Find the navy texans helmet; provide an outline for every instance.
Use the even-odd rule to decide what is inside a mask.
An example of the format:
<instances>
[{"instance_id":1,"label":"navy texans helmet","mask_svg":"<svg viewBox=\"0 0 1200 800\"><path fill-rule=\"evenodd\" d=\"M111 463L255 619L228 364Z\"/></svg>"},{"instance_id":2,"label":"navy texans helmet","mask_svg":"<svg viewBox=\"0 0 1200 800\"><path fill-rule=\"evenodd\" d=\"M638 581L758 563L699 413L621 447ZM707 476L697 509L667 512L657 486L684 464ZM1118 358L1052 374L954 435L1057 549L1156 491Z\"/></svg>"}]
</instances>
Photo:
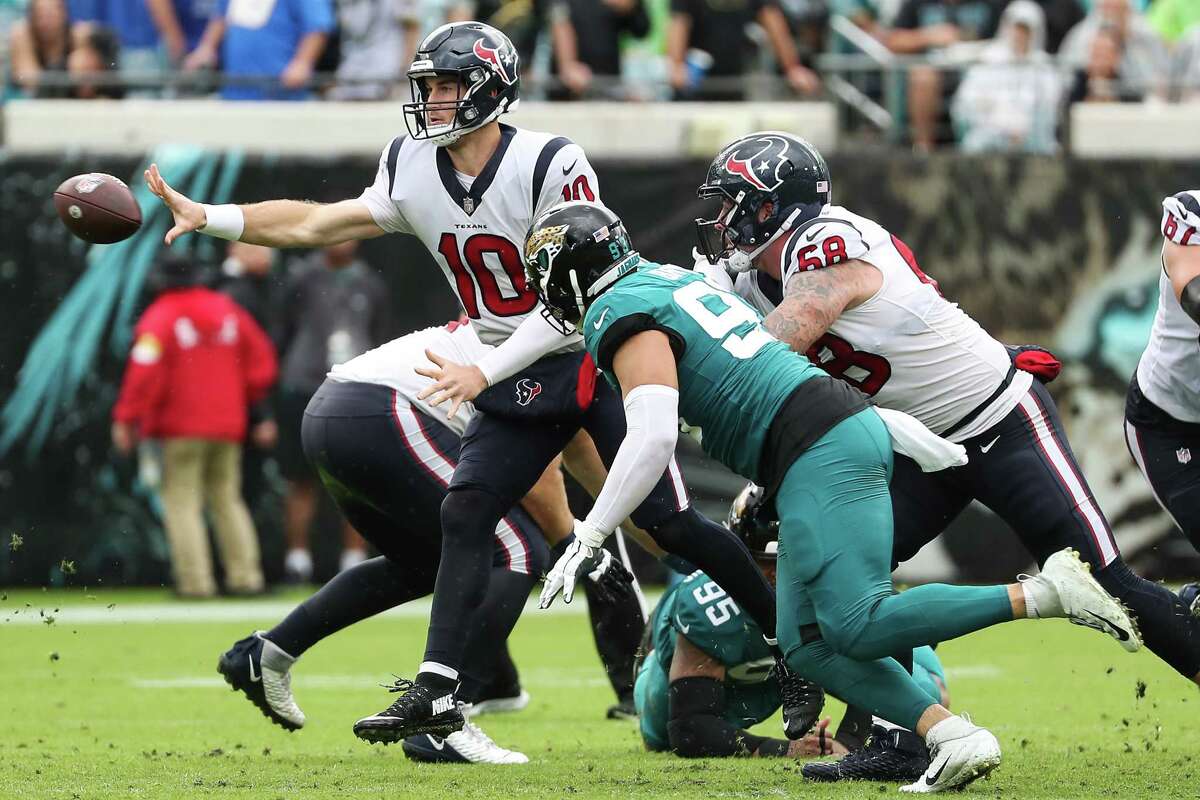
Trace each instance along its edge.
<instances>
[{"instance_id":1,"label":"navy texans helmet","mask_svg":"<svg viewBox=\"0 0 1200 800\"><path fill-rule=\"evenodd\" d=\"M747 547L755 558L773 560L777 558L778 548L779 521L766 519L763 514L764 489L750 482L738 494L731 505L726 521L726 527L738 537Z\"/></svg>"},{"instance_id":2,"label":"navy texans helmet","mask_svg":"<svg viewBox=\"0 0 1200 800\"><path fill-rule=\"evenodd\" d=\"M473 21L446 24L434 30L420 43L408 72L414 102L404 104L405 121L412 139L429 139L439 146L450 145L466 134L483 126L518 106L520 85L519 56L510 39L498 29L483 23ZM462 87L458 99L453 105L455 113L452 121L439 125L430 125L427 118L430 108L428 78L457 77ZM433 103L435 110L446 110L450 103Z\"/></svg>"},{"instance_id":3,"label":"navy texans helmet","mask_svg":"<svg viewBox=\"0 0 1200 800\"><path fill-rule=\"evenodd\" d=\"M723 149L711 163L704 182L696 192L701 199L716 199L722 204L713 220L695 220L700 250L712 264L741 252L738 248L754 246L753 257L784 231L817 216L831 198L829 170L821 154L807 141L791 134L769 131L741 137ZM765 220L758 220L760 208L769 201L773 208ZM749 268L749 258L738 258L732 266Z\"/></svg>"}]
</instances>

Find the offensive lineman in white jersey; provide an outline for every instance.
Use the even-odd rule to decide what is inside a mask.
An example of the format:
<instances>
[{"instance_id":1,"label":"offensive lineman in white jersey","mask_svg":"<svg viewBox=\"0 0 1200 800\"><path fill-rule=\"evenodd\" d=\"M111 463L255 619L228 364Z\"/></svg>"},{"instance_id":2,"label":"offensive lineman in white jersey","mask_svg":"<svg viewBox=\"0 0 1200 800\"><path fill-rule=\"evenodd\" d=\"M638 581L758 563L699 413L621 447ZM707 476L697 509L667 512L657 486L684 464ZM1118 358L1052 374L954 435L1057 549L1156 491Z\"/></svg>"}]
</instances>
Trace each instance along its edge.
<instances>
[{"instance_id":1,"label":"offensive lineman in white jersey","mask_svg":"<svg viewBox=\"0 0 1200 800\"><path fill-rule=\"evenodd\" d=\"M596 177L581 149L566 139L501 125L497 118L519 102L517 50L503 33L479 22L444 24L423 39L408 73L416 100L403 107L409 136L396 138L384 149L374 183L359 198L326 205L279 199L251 205L204 206L170 189L153 164L146 174L148 185L172 210L176 221L165 240L193 231L275 247L315 247L394 232L409 232L422 240L441 267L484 343L500 345L469 370L488 390L479 395L441 511L441 555L425 654L415 680L397 683L398 698L384 711L358 721L354 733L367 741L391 742L422 733L444 736L464 726L454 699L468 630L488 591L492 539L497 523L527 491L581 427L587 430L608 467L626 433L621 399L597 375L577 333L567 335L550 323L525 282L519 244L536 216L563 199L596 200ZM773 637L775 626L774 595L742 542L692 509L674 462L632 518L662 547L708 572ZM781 660L779 669L789 736L800 737L817 719L822 698L818 690L789 674ZM605 556L584 535L567 547L593 570Z\"/></svg>"},{"instance_id":2,"label":"offensive lineman in white jersey","mask_svg":"<svg viewBox=\"0 0 1200 800\"><path fill-rule=\"evenodd\" d=\"M451 419L419 397L430 381L415 372L428 348L474 362L492 349L481 343L469 324L454 322L446 326L415 331L333 367L308 406L300 432L306 453L340 510L382 554L340 573L268 631L259 631L237 642L219 661L219 670L232 687L244 693L273 722L290 731L303 726L306 720L290 691L290 672L296 660L319 641L364 619L431 593L439 565L441 535L440 509L457 461L460 440L475 409L465 403ZM505 643L537 579L549 561L547 544L564 545L573 525L557 466L548 470L524 499L495 528L489 596L470 638L459 696L461 712L479 714L497 681L506 683L510 695L521 695ZM422 735L406 738L403 751L414 760L480 763L525 763L525 756L499 747L470 722L443 740ZM586 583L590 608L611 609L632 601L634 608L631 635L640 638L641 612L628 574L616 560Z\"/></svg>"},{"instance_id":3,"label":"offensive lineman in white jersey","mask_svg":"<svg viewBox=\"0 0 1200 800\"><path fill-rule=\"evenodd\" d=\"M1135 462L1151 486L1154 496L1196 548L1200 549L1200 460L1192 465L1193 457L1200 458L1200 190L1184 191L1163 200L1162 232L1164 237L1161 259L1158 305L1150 339L1131 380L1127 396L1125 420L1126 441ZM1194 614L1200 613L1200 586L1192 582L1179 593Z\"/></svg>"},{"instance_id":4,"label":"offensive lineman in white jersey","mask_svg":"<svg viewBox=\"0 0 1200 800\"><path fill-rule=\"evenodd\" d=\"M1146 645L1183 675L1200 683L1200 625L1167 588L1135 576L1123 562L1108 525L1076 463L1051 396L1036 375L1052 380L1058 365L1049 370L1045 351L1024 352L1011 360L1005 347L942 295L901 240L873 222L830 203L830 178L824 159L809 143L785 133L766 132L745 136L726 147L712 163L698 196L722 202L715 220L696 220L703 267L711 279L729 284L731 270L735 290L766 314L766 329L833 374L861 389L881 406L912 414L937 434L968 447L969 463L961 468L925 474L910 459L897 455L891 489L895 520L893 561L904 562L940 533L975 498L1006 520L1038 562L1066 546L1078 550L1104 588L1136 614ZM1110 621L1097 618L1094 627L1123 636Z\"/></svg>"}]
</instances>

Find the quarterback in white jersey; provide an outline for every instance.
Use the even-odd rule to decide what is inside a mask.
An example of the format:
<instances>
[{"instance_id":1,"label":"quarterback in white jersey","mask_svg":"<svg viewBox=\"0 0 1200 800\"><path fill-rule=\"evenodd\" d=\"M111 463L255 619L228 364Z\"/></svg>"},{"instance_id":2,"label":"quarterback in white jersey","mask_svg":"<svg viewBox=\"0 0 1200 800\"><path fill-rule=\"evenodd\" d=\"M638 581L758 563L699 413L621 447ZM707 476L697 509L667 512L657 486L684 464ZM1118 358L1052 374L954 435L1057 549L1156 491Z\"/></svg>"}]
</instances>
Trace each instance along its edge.
<instances>
[{"instance_id":1,"label":"quarterback in white jersey","mask_svg":"<svg viewBox=\"0 0 1200 800\"><path fill-rule=\"evenodd\" d=\"M768 331L885 406L911 414L935 432L967 447L969 463L960 468L924 474L910 459L897 455L891 487L894 515L893 561L902 562L941 532L972 500L979 500L1007 522L1039 563L1062 547L1073 547L1088 561L1101 585L1136 613L1146 645L1188 678L1200 680L1200 625L1169 590L1133 575L1123 562L1109 526L1075 460L1051 396L1043 384L1057 374L1057 362L1042 350L1015 355L939 293L936 283L921 270L911 250L900 239L872 221L831 204L830 176L823 158L809 143L785 133L766 132L743 137L725 148L713 161L698 195L722 202L715 219L697 221L700 249L707 258L701 266L712 280L732 281L735 290L765 313ZM1122 637L1109 620L1096 619L1096 626Z\"/></svg>"},{"instance_id":2,"label":"quarterback in white jersey","mask_svg":"<svg viewBox=\"0 0 1200 800\"><path fill-rule=\"evenodd\" d=\"M1163 200L1162 230L1163 238L1158 305L1149 343L1141 357L1127 395L1125 427L1126 440L1134 460L1152 487L1155 496L1196 548L1200 548L1200 461L1193 465L1193 454L1200 459L1200 191L1183 191ZM1193 609L1200 612L1200 592L1186 586L1183 594Z\"/></svg>"},{"instance_id":3,"label":"quarterback in white jersey","mask_svg":"<svg viewBox=\"0 0 1200 800\"><path fill-rule=\"evenodd\" d=\"M356 722L355 734L368 741L397 741L415 735L445 735L464 726L454 698L471 624L487 600L491 578L489 544L496 525L583 427L609 466L626 432L621 398L597 377L579 336L552 325L524 280L521 244L536 215L560 200L598 201L595 175L581 149L562 138L519 130L498 121L519 102L520 77L517 50L502 32L476 21L439 26L421 42L408 72L414 101L403 106L408 135L394 138L383 151L373 184L357 198L327 205L280 199L246 206L198 204L169 187L153 164L145 174L149 187L173 212L175 224L165 237L168 244L190 230L275 247L314 247L401 231L419 237L434 256L484 343L498 345L473 366L460 368L430 351L435 368L422 373L439 379L432 403L444 398L446 381L465 375L479 394L441 510L441 556L424 658L414 681L402 681L389 708ZM774 596L745 548L726 530L693 510L674 462L632 518L666 550L709 572L770 636L775 630ZM791 696L804 702L785 706L799 722L816 715L810 693L797 683ZM593 571L607 563L605 553L575 540L569 547Z\"/></svg>"}]
</instances>

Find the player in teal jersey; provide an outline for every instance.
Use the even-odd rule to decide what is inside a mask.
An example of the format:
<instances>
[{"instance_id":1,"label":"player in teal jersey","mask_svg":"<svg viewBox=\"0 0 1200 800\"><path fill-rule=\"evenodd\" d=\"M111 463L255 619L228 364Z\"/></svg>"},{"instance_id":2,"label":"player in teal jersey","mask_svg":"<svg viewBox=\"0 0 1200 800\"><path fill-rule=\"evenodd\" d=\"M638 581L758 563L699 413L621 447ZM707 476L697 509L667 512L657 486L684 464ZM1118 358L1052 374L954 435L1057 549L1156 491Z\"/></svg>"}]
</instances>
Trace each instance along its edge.
<instances>
[{"instance_id":1,"label":"player in teal jersey","mask_svg":"<svg viewBox=\"0 0 1200 800\"><path fill-rule=\"evenodd\" d=\"M826 738L824 721L816 733L793 742L753 735L745 729L771 718L781 705L780 688L772 673L773 659L757 627L719 585L698 571L670 589L659 602L647 631L646 654L638 670L635 693L642 738L648 750L669 750L683 757L842 755L861 746L871 717L849 711L835 737ZM820 764L819 771L863 779L894 780L919 778L929 764L925 745L907 730L893 736L879 725L873 732L880 742L839 763ZM762 490L750 483L733 502L726 524L748 547L770 582L774 585L778 523L764 520L759 513ZM932 649L925 646L914 651L914 678L933 700L947 703L943 669Z\"/></svg>"},{"instance_id":2,"label":"player in teal jersey","mask_svg":"<svg viewBox=\"0 0 1200 800\"><path fill-rule=\"evenodd\" d=\"M890 655L1018 618L1103 616L1136 630L1123 609L1095 583L1072 550L1048 558L1042 574L1005 586L971 587L930 584L894 596L890 579L892 520L888 483L892 462L891 439L882 421L859 393L825 374L763 330L758 314L738 297L709 285L695 272L644 261L631 246L620 219L599 205L577 202L554 207L535 222L524 245L528 277L548 309L562 324L577 326L598 366L623 392L628 431L590 514L576 525L576 539L548 575L541 602L546 607L561 590L569 601L578 577L594 569L600 545L652 487L675 449L679 416L704 430L702 448L727 466L766 488L780 516L778 579L779 644L792 669L848 701L918 733L930 748L932 762L924 777L905 790L930 793L964 785L996 768L1001 758L996 737L933 701Z\"/></svg>"}]
</instances>

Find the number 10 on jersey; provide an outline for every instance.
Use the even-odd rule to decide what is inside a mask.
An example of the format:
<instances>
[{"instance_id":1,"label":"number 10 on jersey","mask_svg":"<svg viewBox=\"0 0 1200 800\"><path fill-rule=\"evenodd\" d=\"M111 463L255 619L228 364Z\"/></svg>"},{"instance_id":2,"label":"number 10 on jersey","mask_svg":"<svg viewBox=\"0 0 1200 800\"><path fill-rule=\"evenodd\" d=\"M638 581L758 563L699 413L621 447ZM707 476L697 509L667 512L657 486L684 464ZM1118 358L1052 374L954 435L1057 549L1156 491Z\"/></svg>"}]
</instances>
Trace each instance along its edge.
<instances>
[{"instance_id":1,"label":"number 10 on jersey","mask_svg":"<svg viewBox=\"0 0 1200 800\"><path fill-rule=\"evenodd\" d=\"M481 316L479 305L480 299L487 312L496 317L516 316L527 313L536 306L537 296L527 286L520 254L516 245L503 237L484 233L475 234L467 238L460 248L458 237L452 233L443 233L439 242L438 252L445 260L454 278L457 292L468 317L478 320ZM498 276L506 276L514 292L508 295L501 287Z\"/></svg>"}]
</instances>

